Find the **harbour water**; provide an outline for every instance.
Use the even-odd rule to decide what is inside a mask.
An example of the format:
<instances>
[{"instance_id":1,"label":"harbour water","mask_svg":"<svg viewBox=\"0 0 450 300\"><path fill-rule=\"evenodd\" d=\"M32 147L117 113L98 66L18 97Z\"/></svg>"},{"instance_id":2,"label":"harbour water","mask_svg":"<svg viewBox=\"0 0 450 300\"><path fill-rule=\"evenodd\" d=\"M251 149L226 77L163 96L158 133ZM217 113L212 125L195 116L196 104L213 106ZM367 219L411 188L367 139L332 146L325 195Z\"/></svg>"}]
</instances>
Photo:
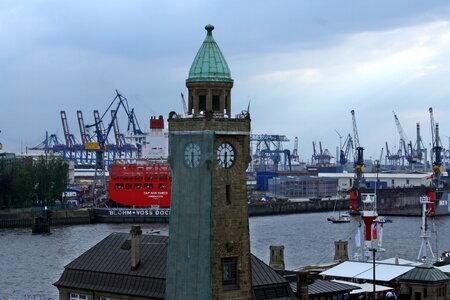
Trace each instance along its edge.
<instances>
[{"instance_id":1,"label":"harbour water","mask_svg":"<svg viewBox=\"0 0 450 300\"><path fill-rule=\"evenodd\" d=\"M1 255L0 274L0 299L58 299L58 290L51 284L57 281L63 271L64 266L108 235L113 232L129 232L131 224L93 224L91 225L63 226L52 228L52 233L44 235L32 235L30 228L10 229L0 229L0 251ZM294 269L305 265L332 262L334 255L334 240L348 240L350 256L355 250L354 238L359 222L357 218L353 218L351 223L333 224L325 220L331 213L302 214L256 217L250 217L250 229L252 253L269 263L269 245L285 245L285 260L287 269ZM386 250L380 258L388 258L398 255L402 258L412 260L416 259L420 244L420 217L392 217L393 223L384 224L383 246ZM450 235L446 234L450 229L450 217L441 217L435 220L435 225L437 233L432 235L433 249L437 246L439 253L450 248ZM164 235L168 235L168 224L142 224L143 232L149 232L153 229L158 230Z\"/></svg>"}]
</instances>

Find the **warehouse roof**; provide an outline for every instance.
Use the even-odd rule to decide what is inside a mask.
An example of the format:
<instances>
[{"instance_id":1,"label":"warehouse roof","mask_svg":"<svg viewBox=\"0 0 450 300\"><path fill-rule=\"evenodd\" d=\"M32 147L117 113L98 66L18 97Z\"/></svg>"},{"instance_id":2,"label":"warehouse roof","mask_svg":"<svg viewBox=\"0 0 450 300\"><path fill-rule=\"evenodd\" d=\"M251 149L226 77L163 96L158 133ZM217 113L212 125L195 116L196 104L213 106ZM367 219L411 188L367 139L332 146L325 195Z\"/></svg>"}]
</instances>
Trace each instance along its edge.
<instances>
[{"instance_id":1,"label":"warehouse roof","mask_svg":"<svg viewBox=\"0 0 450 300\"><path fill-rule=\"evenodd\" d=\"M373 280L373 264L371 263L350 261L346 261L338 265L325 271L320 273L320 275L337 278L345 278L358 279ZM377 281L390 281L400 276L413 269L413 266L405 266L401 265L385 264L378 262L376 262L375 267L375 276Z\"/></svg>"}]
</instances>

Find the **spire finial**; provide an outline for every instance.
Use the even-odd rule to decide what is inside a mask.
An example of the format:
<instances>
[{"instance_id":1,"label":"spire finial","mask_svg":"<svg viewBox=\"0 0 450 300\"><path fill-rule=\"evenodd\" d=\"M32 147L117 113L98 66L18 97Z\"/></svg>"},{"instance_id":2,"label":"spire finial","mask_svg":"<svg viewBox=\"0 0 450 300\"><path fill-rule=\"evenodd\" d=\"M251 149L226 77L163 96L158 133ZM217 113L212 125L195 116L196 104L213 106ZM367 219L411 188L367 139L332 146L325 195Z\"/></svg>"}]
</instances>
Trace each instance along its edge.
<instances>
[{"instance_id":1,"label":"spire finial","mask_svg":"<svg viewBox=\"0 0 450 300\"><path fill-rule=\"evenodd\" d=\"M207 34L210 35L212 35L212 31L214 30L214 26L210 24L209 24L205 26L206 31L207 29Z\"/></svg>"}]
</instances>

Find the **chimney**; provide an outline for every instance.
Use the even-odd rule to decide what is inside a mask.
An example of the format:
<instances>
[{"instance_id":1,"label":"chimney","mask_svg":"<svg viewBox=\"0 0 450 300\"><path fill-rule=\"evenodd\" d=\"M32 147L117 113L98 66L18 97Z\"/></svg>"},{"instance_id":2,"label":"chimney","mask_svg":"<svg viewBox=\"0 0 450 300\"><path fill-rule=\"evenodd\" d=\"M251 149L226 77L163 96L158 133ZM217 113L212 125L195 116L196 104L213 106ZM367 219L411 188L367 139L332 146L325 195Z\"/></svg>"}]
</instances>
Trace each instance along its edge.
<instances>
[{"instance_id":1,"label":"chimney","mask_svg":"<svg viewBox=\"0 0 450 300\"><path fill-rule=\"evenodd\" d=\"M348 260L348 242L346 241L338 240L340 241L335 241L335 253L334 260L336 261L340 261L340 262Z\"/></svg>"},{"instance_id":2,"label":"chimney","mask_svg":"<svg viewBox=\"0 0 450 300\"><path fill-rule=\"evenodd\" d=\"M284 246L282 245L271 245L270 248L270 261L269 266L274 269L283 270L285 269L284 256Z\"/></svg>"},{"instance_id":3,"label":"chimney","mask_svg":"<svg viewBox=\"0 0 450 300\"><path fill-rule=\"evenodd\" d=\"M308 292L309 276L309 272L305 270L301 270L296 273L297 287L297 297L301 300L307 300L309 299Z\"/></svg>"},{"instance_id":4,"label":"chimney","mask_svg":"<svg viewBox=\"0 0 450 300\"><path fill-rule=\"evenodd\" d=\"M136 270L140 263L140 251L141 237L142 231L140 226L138 225L133 225L130 232L131 234L131 269L132 271Z\"/></svg>"}]
</instances>

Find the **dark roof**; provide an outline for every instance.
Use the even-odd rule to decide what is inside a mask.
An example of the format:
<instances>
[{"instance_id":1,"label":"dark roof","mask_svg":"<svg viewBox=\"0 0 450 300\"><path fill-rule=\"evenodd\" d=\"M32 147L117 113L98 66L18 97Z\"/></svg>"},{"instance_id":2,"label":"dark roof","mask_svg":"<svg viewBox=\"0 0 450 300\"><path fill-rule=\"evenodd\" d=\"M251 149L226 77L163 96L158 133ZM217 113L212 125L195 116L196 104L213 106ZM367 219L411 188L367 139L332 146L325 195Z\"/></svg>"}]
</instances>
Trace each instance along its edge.
<instances>
[{"instance_id":1,"label":"dark roof","mask_svg":"<svg viewBox=\"0 0 450 300\"><path fill-rule=\"evenodd\" d=\"M359 287L354 285L341 283L332 281L319 279L315 279L312 283L308 285L308 294L311 295L327 294L344 293L349 292L356 289L359 289ZM295 271L287 270L277 270L276 272L288 280L292 291L297 294L297 276Z\"/></svg>"},{"instance_id":2,"label":"dark roof","mask_svg":"<svg viewBox=\"0 0 450 300\"><path fill-rule=\"evenodd\" d=\"M349 292L356 289L360 288L353 285L340 283L326 280L318 279L316 279L312 284L308 285L308 294L311 295L323 294L327 294L331 293L332 294L341 292L344 293Z\"/></svg>"},{"instance_id":3,"label":"dark roof","mask_svg":"<svg viewBox=\"0 0 450 300\"><path fill-rule=\"evenodd\" d=\"M412 282L435 283L448 282L450 281L450 277L440 270L432 266L428 266L422 265L423 266L418 266L414 268L400 277L400 281L405 282L405 281Z\"/></svg>"},{"instance_id":4,"label":"dark roof","mask_svg":"<svg viewBox=\"0 0 450 300\"><path fill-rule=\"evenodd\" d=\"M266 264L258 258L252 254L251 256L252 278L252 286L254 287L268 285L278 284L283 283L287 283L287 280L285 279L273 269Z\"/></svg>"},{"instance_id":5,"label":"dark roof","mask_svg":"<svg viewBox=\"0 0 450 300\"><path fill-rule=\"evenodd\" d=\"M159 236L142 234L141 239L141 262L137 270L131 271L131 263L130 252L126 247L122 247L126 241L130 239L130 234L126 233L112 233L107 237L67 265L63 274L60 279L54 285L58 287L69 287L100 291L108 291L120 294L163 298L165 282L165 268L168 238L165 236Z\"/></svg>"},{"instance_id":6,"label":"dark roof","mask_svg":"<svg viewBox=\"0 0 450 300\"><path fill-rule=\"evenodd\" d=\"M160 299L164 299L165 280L138 276L133 276L118 274L101 273L92 271L70 270L66 269L59 280L54 285L58 287L64 287L69 288L90 290L145 297Z\"/></svg>"},{"instance_id":7,"label":"dark roof","mask_svg":"<svg viewBox=\"0 0 450 300\"><path fill-rule=\"evenodd\" d=\"M129 246L130 233L112 233L107 237L67 265L61 277L54 285L58 287L74 288L153 298L164 298L168 236L162 236L142 234L141 239L141 263L135 271L131 271L131 262ZM292 295L287 280L255 256L251 254L252 274L252 288L261 290L276 287L284 287L289 295Z\"/></svg>"}]
</instances>

